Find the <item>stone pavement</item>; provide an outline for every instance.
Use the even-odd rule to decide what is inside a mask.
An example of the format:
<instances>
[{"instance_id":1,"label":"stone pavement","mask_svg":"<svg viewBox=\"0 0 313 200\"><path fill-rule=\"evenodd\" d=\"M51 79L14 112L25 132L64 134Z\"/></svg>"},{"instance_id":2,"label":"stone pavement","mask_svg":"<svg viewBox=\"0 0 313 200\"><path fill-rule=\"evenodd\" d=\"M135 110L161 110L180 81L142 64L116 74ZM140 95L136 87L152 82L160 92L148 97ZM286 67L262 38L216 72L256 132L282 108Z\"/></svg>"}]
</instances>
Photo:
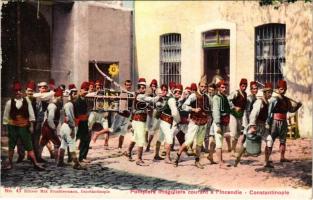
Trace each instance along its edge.
<instances>
[{"instance_id":1,"label":"stone pavement","mask_svg":"<svg viewBox=\"0 0 313 200\"><path fill-rule=\"evenodd\" d=\"M151 152L145 152L143 157L148 166L137 166L134 162L130 162L116 149L118 137L112 136L109 143L110 149L104 151L103 144L103 139L100 137L96 143L91 142L92 150L91 148L87 157L93 161L85 166L89 169L85 171L73 170L71 166L67 166L63 168L57 167L54 160L48 158L48 153L45 148L44 153L45 157L49 162L45 164L46 171L39 172L34 170L30 162L26 160L22 163L14 164L14 169L9 171L2 171L1 176L2 186L7 187L57 188L100 188L124 190L139 189L151 189L155 190L170 189L184 189L213 190L217 188L264 188L273 188L277 187L296 188L310 188L312 183L312 176L311 141L307 139L288 140L286 156L294 161L287 163L279 163L278 142L275 143L272 160L276 169L268 170L263 168L264 155L256 157L243 157L241 162L237 168L231 167L225 170L218 168L218 165L210 165L206 157L207 154L203 154L201 162L206 168L202 170L194 167L194 158L186 155L181 156L182 161L176 169L173 165L166 164L162 161L157 162L153 162L153 145ZM234 158L229 155L231 154L224 152L224 158L227 163L233 164ZM124 150L128 147L130 135L125 137ZM176 152L172 152L172 158L175 157ZM178 144L175 149L179 149Z\"/></svg>"}]
</instances>

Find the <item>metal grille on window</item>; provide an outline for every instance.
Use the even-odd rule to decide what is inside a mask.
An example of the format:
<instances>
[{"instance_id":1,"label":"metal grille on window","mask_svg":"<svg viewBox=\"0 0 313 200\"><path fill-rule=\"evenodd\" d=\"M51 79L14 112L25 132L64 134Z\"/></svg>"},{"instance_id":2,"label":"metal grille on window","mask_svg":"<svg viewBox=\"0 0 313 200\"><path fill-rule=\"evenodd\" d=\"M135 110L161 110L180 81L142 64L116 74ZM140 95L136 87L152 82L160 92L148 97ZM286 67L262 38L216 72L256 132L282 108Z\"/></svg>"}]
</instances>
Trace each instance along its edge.
<instances>
[{"instance_id":1,"label":"metal grille on window","mask_svg":"<svg viewBox=\"0 0 313 200\"><path fill-rule=\"evenodd\" d=\"M170 34L162 35L160 38L160 78L161 84L167 84L172 81L173 81L177 83L181 83L181 36L180 34L172 33L174 34Z\"/></svg>"},{"instance_id":2,"label":"metal grille on window","mask_svg":"<svg viewBox=\"0 0 313 200\"><path fill-rule=\"evenodd\" d=\"M255 37L256 41L255 50L255 80L259 82L264 84L266 82L272 82L274 88L276 88L277 80L283 79L284 73L284 68L286 60L285 59L285 24L267 24L257 27L256 26Z\"/></svg>"}]
</instances>

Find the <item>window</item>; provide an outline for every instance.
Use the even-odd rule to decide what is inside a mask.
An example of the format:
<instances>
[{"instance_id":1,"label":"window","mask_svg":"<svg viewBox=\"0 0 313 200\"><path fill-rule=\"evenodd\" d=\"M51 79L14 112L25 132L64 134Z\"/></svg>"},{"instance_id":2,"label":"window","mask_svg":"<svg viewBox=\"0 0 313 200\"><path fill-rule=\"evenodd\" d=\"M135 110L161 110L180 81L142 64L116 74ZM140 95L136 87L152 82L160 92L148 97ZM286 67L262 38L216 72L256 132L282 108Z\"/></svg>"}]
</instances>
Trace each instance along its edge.
<instances>
[{"instance_id":1,"label":"window","mask_svg":"<svg viewBox=\"0 0 313 200\"><path fill-rule=\"evenodd\" d=\"M274 88L276 87L277 81L283 78L283 72L285 64L285 24L267 24L256 27L255 34L255 66L255 80L263 84L266 82L272 82Z\"/></svg>"},{"instance_id":2,"label":"window","mask_svg":"<svg viewBox=\"0 0 313 200\"><path fill-rule=\"evenodd\" d=\"M226 29L217 29L219 30L214 30L208 31L204 33L203 34L203 48L212 47L229 47L230 39L230 31Z\"/></svg>"},{"instance_id":3,"label":"window","mask_svg":"<svg viewBox=\"0 0 313 200\"><path fill-rule=\"evenodd\" d=\"M170 34L166 34L161 36L160 39L160 80L161 84L167 84L172 81L179 83L181 82L181 35L176 33L172 33Z\"/></svg>"}]
</instances>

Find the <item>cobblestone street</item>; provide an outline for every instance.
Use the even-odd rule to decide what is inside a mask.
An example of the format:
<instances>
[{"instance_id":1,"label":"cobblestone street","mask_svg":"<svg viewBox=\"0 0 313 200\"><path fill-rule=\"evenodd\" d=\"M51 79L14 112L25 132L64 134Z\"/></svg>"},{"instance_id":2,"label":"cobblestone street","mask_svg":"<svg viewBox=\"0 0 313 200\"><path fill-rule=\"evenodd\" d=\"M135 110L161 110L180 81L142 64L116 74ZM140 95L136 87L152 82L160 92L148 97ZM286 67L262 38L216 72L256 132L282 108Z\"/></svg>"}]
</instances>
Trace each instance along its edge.
<instances>
[{"instance_id":1,"label":"cobblestone street","mask_svg":"<svg viewBox=\"0 0 313 200\"><path fill-rule=\"evenodd\" d=\"M89 169L85 171L74 171L70 165L63 168L57 167L53 160L48 158L48 150L44 150L45 157L49 162L45 164L46 171L39 172L34 170L29 160L14 165L14 169L10 171L3 171L1 175L2 182L2 186L7 187L57 188L101 188L122 190L143 189L161 190L162 189L179 189L188 190L194 189L207 190L245 188L300 188L309 189L312 183L311 178L311 170L312 166L311 155L310 140L303 139L293 140L288 140L287 149L287 157L293 161L289 163L279 163L278 143L275 143L273 161L275 168L271 170L267 170L263 168L263 163L264 155L257 157L244 157L237 168L231 167L227 169L219 169L217 165L210 165L204 153L201 161L205 166L204 170L197 169L194 165L194 158L183 154L182 161L176 169L173 165L166 164L162 161L157 162L153 162L153 150L143 155L144 159L148 166L138 166L133 162L129 162L116 148L117 137L113 135L110 139L110 150L103 150L103 139L101 138L95 143L91 143L92 148L89 152L89 159L93 161L85 166ZM224 160L231 165L234 163L234 158L225 152ZM129 135L124 144L124 151L127 147L129 142ZM172 151L172 157L174 158L176 153ZM2 152L4 157L6 153Z\"/></svg>"}]
</instances>

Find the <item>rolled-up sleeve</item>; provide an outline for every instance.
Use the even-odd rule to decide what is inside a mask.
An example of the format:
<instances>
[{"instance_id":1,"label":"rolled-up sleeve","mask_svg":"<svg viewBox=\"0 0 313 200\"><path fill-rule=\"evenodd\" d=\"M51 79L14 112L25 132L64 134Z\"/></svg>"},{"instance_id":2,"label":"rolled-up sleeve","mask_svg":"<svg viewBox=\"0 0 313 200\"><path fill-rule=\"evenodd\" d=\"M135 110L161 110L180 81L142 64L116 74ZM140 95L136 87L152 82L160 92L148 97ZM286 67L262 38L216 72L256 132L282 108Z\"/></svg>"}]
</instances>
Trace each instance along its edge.
<instances>
[{"instance_id":1,"label":"rolled-up sleeve","mask_svg":"<svg viewBox=\"0 0 313 200\"><path fill-rule=\"evenodd\" d=\"M11 106L11 100L8 100L5 105L3 116L3 124L6 125L9 123L10 117L9 115Z\"/></svg>"},{"instance_id":2,"label":"rolled-up sleeve","mask_svg":"<svg viewBox=\"0 0 313 200\"><path fill-rule=\"evenodd\" d=\"M219 128L220 126L220 122L221 116L220 112L221 100L219 96L217 95L216 94L213 98L213 123L215 123Z\"/></svg>"},{"instance_id":3,"label":"rolled-up sleeve","mask_svg":"<svg viewBox=\"0 0 313 200\"><path fill-rule=\"evenodd\" d=\"M196 102L196 94L194 93L192 93L186 100L182 106L182 109L185 111L190 112L192 111L191 102L192 104L195 100Z\"/></svg>"},{"instance_id":4,"label":"rolled-up sleeve","mask_svg":"<svg viewBox=\"0 0 313 200\"><path fill-rule=\"evenodd\" d=\"M35 117L34 110L30 100L27 98L26 97L27 105L28 105L29 119L30 122L35 122L36 118Z\"/></svg>"},{"instance_id":5,"label":"rolled-up sleeve","mask_svg":"<svg viewBox=\"0 0 313 200\"><path fill-rule=\"evenodd\" d=\"M275 107L277 103L277 97L272 97L269 102L268 115L268 119L267 117L266 123L270 125L272 124L273 114L273 110Z\"/></svg>"},{"instance_id":6,"label":"rolled-up sleeve","mask_svg":"<svg viewBox=\"0 0 313 200\"><path fill-rule=\"evenodd\" d=\"M55 112L56 112L57 107L54 105L56 104L50 103L47 109L48 113L47 119L49 127L52 129L56 129L56 127L54 123Z\"/></svg>"},{"instance_id":7,"label":"rolled-up sleeve","mask_svg":"<svg viewBox=\"0 0 313 200\"><path fill-rule=\"evenodd\" d=\"M259 116L259 113L262 107L262 101L263 100L259 99L253 104L253 107L249 117L249 123L250 121L249 125L256 125L256 121L258 116Z\"/></svg>"},{"instance_id":8,"label":"rolled-up sleeve","mask_svg":"<svg viewBox=\"0 0 313 200\"><path fill-rule=\"evenodd\" d=\"M231 109L235 107L233 103L233 100L237 97L238 93L239 92L235 91L231 93L228 97L229 104Z\"/></svg>"},{"instance_id":9,"label":"rolled-up sleeve","mask_svg":"<svg viewBox=\"0 0 313 200\"><path fill-rule=\"evenodd\" d=\"M75 126L74 111L73 103L69 102L70 103L66 103L64 106L65 116L66 116L68 125L72 128L76 127Z\"/></svg>"},{"instance_id":10,"label":"rolled-up sleeve","mask_svg":"<svg viewBox=\"0 0 313 200\"><path fill-rule=\"evenodd\" d=\"M139 101L143 101L149 103L156 103L160 98L159 96L151 97L144 94L140 94L137 96L137 100Z\"/></svg>"},{"instance_id":11,"label":"rolled-up sleeve","mask_svg":"<svg viewBox=\"0 0 313 200\"><path fill-rule=\"evenodd\" d=\"M95 115L94 112L91 112L88 118L88 126L89 130L91 130L93 126L96 121Z\"/></svg>"},{"instance_id":12,"label":"rolled-up sleeve","mask_svg":"<svg viewBox=\"0 0 313 200\"><path fill-rule=\"evenodd\" d=\"M180 115L176 105L176 102L174 98L170 98L168 101L168 104L171 111L171 113L176 123L179 123L180 121Z\"/></svg>"},{"instance_id":13,"label":"rolled-up sleeve","mask_svg":"<svg viewBox=\"0 0 313 200\"><path fill-rule=\"evenodd\" d=\"M52 99L52 96L53 98L55 92L53 91L49 91L51 92L39 93L34 93L33 96L34 97L38 100L41 101L46 101Z\"/></svg>"}]
</instances>

